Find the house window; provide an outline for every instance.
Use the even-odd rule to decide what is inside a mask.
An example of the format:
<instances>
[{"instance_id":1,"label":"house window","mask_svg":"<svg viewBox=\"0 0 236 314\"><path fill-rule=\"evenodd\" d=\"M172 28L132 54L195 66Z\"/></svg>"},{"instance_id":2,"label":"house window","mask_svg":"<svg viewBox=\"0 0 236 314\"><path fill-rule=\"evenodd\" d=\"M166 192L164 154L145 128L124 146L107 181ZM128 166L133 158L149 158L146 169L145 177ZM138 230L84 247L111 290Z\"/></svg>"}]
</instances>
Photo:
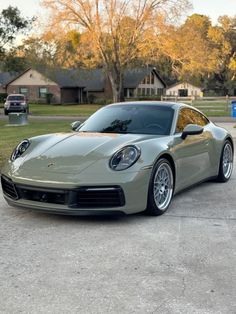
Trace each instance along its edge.
<instances>
[{"instance_id":1,"label":"house window","mask_svg":"<svg viewBox=\"0 0 236 314\"><path fill-rule=\"evenodd\" d=\"M159 96L163 95L163 89L161 88L157 88L157 95ZM172 93L173 92L170 92L170 96Z\"/></svg>"},{"instance_id":2,"label":"house window","mask_svg":"<svg viewBox=\"0 0 236 314\"><path fill-rule=\"evenodd\" d=\"M150 76L149 74L146 78L146 84L149 85L150 85Z\"/></svg>"},{"instance_id":3,"label":"house window","mask_svg":"<svg viewBox=\"0 0 236 314\"><path fill-rule=\"evenodd\" d=\"M47 90L48 89L44 87L40 87L39 90L39 98L46 98Z\"/></svg>"},{"instance_id":4,"label":"house window","mask_svg":"<svg viewBox=\"0 0 236 314\"><path fill-rule=\"evenodd\" d=\"M150 88L148 88L146 89L147 95L148 97L150 94Z\"/></svg>"},{"instance_id":5,"label":"house window","mask_svg":"<svg viewBox=\"0 0 236 314\"><path fill-rule=\"evenodd\" d=\"M154 73L152 71L151 76L151 84L154 85Z\"/></svg>"},{"instance_id":6,"label":"house window","mask_svg":"<svg viewBox=\"0 0 236 314\"><path fill-rule=\"evenodd\" d=\"M134 89L129 89L129 97L134 97Z\"/></svg>"},{"instance_id":7,"label":"house window","mask_svg":"<svg viewBox=\"0 0 236 314\"><path fill-rule=\"evenodd\" d=\"M141 96L142 94L142 89L140 88L138 88L138 96Z\"/></svg>"},{"instance_id":8,"label":"house window","mask_svg":"<svg viewBox=\"0 0 236 314\"><path fill-rule=\"evenodd\" d=\"M24 87L20 87L19 89L19 93L22 94L24 94L26 97L28 94L28 88Z\"/></svg>"},{"instance_id":9,"label":"house window","mask_svg":"<svg viewBox=\"0 0 236 314\"><path fill-rule=\"evenodd\" d=\"M142 88L142 96L145 96L146 92L145 94L145 88Z\"/></svg>"},{"instance_id":10,"label":"house window","mask_svg":"<svg viewBox=\"0 0 236 314\"><path fill-rule=\"evenodd\" d=\"M153 88L151 88L151 95L155 95L155 89Z\"/></svg>"}]
</instances>

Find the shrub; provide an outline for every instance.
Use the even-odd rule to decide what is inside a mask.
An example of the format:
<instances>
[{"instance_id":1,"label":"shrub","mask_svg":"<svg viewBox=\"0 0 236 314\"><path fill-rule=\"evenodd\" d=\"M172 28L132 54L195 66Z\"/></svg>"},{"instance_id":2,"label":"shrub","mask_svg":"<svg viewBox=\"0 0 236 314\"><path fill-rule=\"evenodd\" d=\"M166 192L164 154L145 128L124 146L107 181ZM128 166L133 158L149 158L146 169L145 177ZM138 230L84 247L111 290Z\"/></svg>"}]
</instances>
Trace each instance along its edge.
<instances>
[{"instance_id":1,"label":"shrub","mask_svg":"<svg viewBox=\"0 0 236 314\"><path fill-rule=\"evenodd\" d=\"M151 96L140 96L132 98L127 98L124 100L129 101L144 101L146 100L149 101L147 100L152 101L159 101L161 100L161 96L159 95L153 95Z\"/></svg>"},{"instance_id":2,"label":"shrub","mask_svg":"<svg viewBox=\"0 0 236 314\"><path fill-rule=\"evenodd\" d=\"M102 98L97 98L94 103L95 104L103 106L109 104L113 103L114 102L110 99Z\"/></svg>"},{"instance_id":3,"label":"shrub","mask_svg":"<svg viewBox=\"0 0 236 314\"><path fill-rule=\"evenodd\" d=\"M51 93L46 93L46 102L47 104L51 104L52 98L53 98L53 94Z\"/></svg>"},{"instance_id":4,"label":"shrub","mask_svg":"<svg viewBox=\"0 0 236 314\"><path fill-rule=\"evenodd\" d=\"M93 94L89 94L87 98L87 102L90 104L92 104L96 103L96 99L97 97Z\"/></svg>"},{"instance_id":5,"label":"shrub","mask_svg":"<svg viewBox=\"0 0 236 314\"><path fill-rule=\"evenodd\" d=\"M4 103L4 102L8 95L7 93L0 93L0 103Z\"/></svg>"}]
</instances>

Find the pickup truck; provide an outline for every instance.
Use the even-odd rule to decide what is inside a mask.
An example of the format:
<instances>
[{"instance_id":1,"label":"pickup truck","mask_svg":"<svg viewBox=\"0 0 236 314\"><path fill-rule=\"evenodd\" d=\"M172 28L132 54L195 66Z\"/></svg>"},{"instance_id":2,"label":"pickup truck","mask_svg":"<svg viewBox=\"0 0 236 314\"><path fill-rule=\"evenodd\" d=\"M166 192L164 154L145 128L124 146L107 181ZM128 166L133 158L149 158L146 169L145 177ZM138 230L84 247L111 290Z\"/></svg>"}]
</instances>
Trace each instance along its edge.
<instances>
[{"instance_id":1,"label":"pickup truck","mask_svg":"<svg viewBox=\"0 0 236 314\"><path fill-rule=\"evenodd\" d=\"M7 115L12 112L18 112L29 113L29 108L27 99L25 95L21 94L10 94L6 99L4 106L4 114Z\"/></svg>"}]
</instances>

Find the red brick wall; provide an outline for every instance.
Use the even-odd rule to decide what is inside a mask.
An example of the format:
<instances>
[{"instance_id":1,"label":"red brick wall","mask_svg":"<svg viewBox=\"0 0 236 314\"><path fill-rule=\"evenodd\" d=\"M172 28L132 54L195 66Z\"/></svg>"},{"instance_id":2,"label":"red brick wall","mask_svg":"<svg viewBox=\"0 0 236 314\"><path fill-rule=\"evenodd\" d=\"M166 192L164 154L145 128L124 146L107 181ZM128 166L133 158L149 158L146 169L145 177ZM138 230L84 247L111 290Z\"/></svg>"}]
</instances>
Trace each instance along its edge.
<instances>
[{"instance_id":1,"label":"red brick wall","mask_svg":"<svg viewBox=\"0 0 236 314\"><path fill-rule=\"evenodd\" d=\"M20 88L24 88L22 87L28 88L28 96L29 102L32 102L41 103L45 102L45 99L41 98L39 98L39 88L42 87L46 87L48 91L48 93L52 93L53 94L52 103L61 103L61 91L59 86L52 86L54 85L45 86L39 85L41 86L34 85L30 85L24 86L20 85L10 85L10 83L7 87L7 93L10 94L14 93L18 93L20 92Z\"/></svg>"}]
</instances>

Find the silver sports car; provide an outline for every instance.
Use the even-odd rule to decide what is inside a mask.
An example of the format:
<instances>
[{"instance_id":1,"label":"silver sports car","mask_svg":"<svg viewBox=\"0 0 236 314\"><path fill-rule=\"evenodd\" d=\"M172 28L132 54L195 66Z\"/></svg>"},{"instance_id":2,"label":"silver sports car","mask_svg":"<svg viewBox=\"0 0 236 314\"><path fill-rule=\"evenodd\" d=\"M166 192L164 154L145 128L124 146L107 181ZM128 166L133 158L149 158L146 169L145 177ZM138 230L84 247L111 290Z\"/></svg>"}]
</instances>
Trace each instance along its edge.
<instances>
[{"instance_id":1,"label":"silver sports car","mask_svg":"<svg viewBox=\"0 0 236 314\"><path fill-rule=\"evenodd\" d=\"M161 215L166 211L174 195L180 191L205 180L214 179L221 182L226 182L230 178L233 168L233 141L231 136L226 130L215 125L204 115L196 109L184 104L174 103L148 102L131 102L108 105L99 110L81 125L78 121L72 124L74 132L44 135L23 140L14 150L9 160L2 170L1 180L4 196L9 204L22 207L66 214L122 212L128 214L144 211L153 215Z\"/></svg>"}]
</instances>

